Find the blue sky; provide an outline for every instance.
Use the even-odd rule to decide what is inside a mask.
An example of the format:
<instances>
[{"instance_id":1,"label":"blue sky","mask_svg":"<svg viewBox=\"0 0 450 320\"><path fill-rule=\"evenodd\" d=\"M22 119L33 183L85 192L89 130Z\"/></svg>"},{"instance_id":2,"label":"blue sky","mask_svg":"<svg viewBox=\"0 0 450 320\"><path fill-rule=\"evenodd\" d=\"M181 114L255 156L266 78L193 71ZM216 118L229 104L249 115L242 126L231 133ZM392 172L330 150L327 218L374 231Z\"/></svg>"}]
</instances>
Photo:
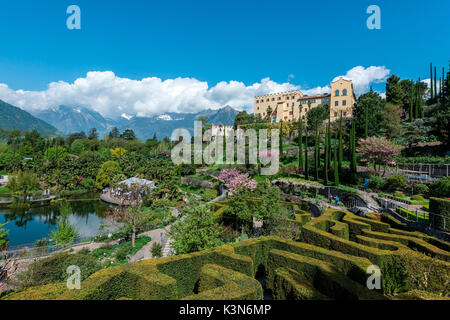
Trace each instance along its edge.
<instances>
[{"instance_id":1,"label":"blue sky","mask_svg":"<svg viewBox=\"0 0 450 320\"><path fill-rule=\"evenodd\" d=\"M261 0L193 1L93 0L16 0L2 1L0 15L0 82L15 91L20 89L41 92L46 91L50 82L63 81L70 84L92 71L112 71L117 78L138 80L149 77L157 77L163 81L180 77L196 79L202 84L207 83L209 90L221 82L238 81L249 87L267 77L277 84L290 83L303 89L327 86L332 79L358 66L366 68L373 66L384 67L403 78L429 77L429 62L433 61L439 67L448 66L450 47L449 35L450 31L450 0L345 1L271 1ZM82 30L67 30L66 25L66 8L74 3L81 8ZM368 30L366 8L374 3L381 8L381 30ZM377 91L384 92L384 84L373 84ZM9 99L17 104L19 99L16 94ZM0 99L8 99L8 94L0 92Z\"/></svg>"}]
</instances>

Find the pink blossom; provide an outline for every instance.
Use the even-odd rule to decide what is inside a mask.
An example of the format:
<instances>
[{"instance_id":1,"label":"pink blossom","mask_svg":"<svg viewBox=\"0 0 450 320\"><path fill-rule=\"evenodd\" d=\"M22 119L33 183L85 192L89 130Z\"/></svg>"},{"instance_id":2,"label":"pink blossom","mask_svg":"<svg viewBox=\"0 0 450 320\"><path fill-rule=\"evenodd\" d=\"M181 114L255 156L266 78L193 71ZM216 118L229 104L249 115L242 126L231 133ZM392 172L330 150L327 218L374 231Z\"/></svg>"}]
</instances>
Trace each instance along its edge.
<instances>
[{"instance_id":1,"label":"pink blossom","mask_svg":"<svg viewBox=\"0 0 450 320\"><path fill-rule=\"evenodd\" d=\"M253 192L256 188L256 181L250 178L248 173L243 174L236 169L224 169L218 178L226 183L231 195L236 189L245 188L249 190Z\"/></svg>"}]
</instances>

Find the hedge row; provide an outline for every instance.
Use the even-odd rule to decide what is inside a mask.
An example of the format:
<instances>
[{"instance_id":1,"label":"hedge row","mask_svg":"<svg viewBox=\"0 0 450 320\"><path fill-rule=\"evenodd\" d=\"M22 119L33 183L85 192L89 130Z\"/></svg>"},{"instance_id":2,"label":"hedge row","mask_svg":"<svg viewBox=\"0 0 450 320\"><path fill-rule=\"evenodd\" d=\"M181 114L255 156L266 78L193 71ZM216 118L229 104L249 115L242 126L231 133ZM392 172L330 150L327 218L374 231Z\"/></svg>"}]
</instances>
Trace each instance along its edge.
<instances>
[{"instance_id":1,"label":"hedge row","mask_svg":"<svg viewBox=\"0 0 450 320\"><path fill-rule=\"evenodd\" d=\"M403 236L398 234L406 231L392 229L389 225L375 220L359 217L346 211L340 219L349 225L350 235L350 241L334 235L330 229L333 224L333 219L340 216L329 209L324 215L305 225L302 231L302 237L303 241L329 249L360 257L365 257L381 268L382 272L383 289L385 293L403 291L410 285L418 285L410 281L414 276L407 268L407 264L423 266L429 264L431 260L436 268L443 272L433 274L428 280L431 288L436 291L444 291L448 296L448 290L445 286L450 268L448 261L449 253L445 252L448 247L438 240L431 237L423 236L421 240L412 233ZM436 260L411 249L419 250L435 256Z\"/></svg>"},{"instance_id":2,"label":"hedge row","mask_svg":"<svg viewBox=\"0 0 450 320\"><path fill-rule=\"evenodd\" d=\"M385 299L383 295L375 291L371 291L366 287L350 279L343 274L338 272L332 264L324 261L276 249L271 249L269 259L269 270L267 278L267 287L274 290L275 276L275 271L279 268L290 268L295 270L303 280L330 298L342 300L357 300L361 299L368 300L372 300Z\"/></svg>"},{"instance_id":3,"label":"hedge row","mask_svg":"<svg viewBox=\"0 0 450 320\"><path fill-rule=\"evenodd\" d=\"M374 264L381 268L383 292L388 293L415 290L424 290L448 297L448 281L450 274L449 244L418 232L411 232L394 228L389 223L357 216L349 212L330 209L321 217L308 221L309 217L303 213L296 213L303 243L272 237L262 237L199 252L171 257L139 261L98 271L82 282L81 290L68 291L64 283L52 284L6 295L5 299L91 299L95 300L122 299L262 299L262 287L254 278L258 272L264 271L267 276L266 283L275 298L315 299L333 298L338 299L378 299L384 297L379 293L370 291L365 287L367 278L367 267ZM383 218L396 226L402 224L397 221ZM431 258L414 249L435 257Z\"/></svg>"},{"instance_id":4,"label":"hedge row","mask_svg":"<svg viewBox=\"0 0 450 320\"><path fill-rule=\"evenodd\" d=\"M258 281L242 273L214 264L208 264L202 267L200 277L197 294L193 294L184 298L187 300L246 300L262 300L263 296L263 289Z\"/></svg>"}]
</instances>

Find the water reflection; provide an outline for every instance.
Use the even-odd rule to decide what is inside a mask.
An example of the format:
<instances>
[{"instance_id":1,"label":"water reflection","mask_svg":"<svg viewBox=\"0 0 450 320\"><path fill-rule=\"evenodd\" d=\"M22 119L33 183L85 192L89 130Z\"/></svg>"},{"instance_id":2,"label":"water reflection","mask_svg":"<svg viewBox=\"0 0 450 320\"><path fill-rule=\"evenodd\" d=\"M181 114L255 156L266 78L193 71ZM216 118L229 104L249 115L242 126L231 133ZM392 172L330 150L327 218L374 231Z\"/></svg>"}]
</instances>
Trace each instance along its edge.
<instances>
[{"instance_id":1,"label":"water reflection","mask_svg":"<svg viewBox=\"0 0 450 320\"><path fill-rule=\"evenodd\" d=\"M0 209L0 224L7 222L9 223L4 227L10 231L8 237L12 246L34 243L36 240L48 237L49 233L54 230L59 216L59 210L58 206L47 206L27 209ZM72 201L70 204L72 208L72 213L69 217L70 222L76 226L82 238L92 237L101 232L101 226L107 224L106 215L109 206L101 201Z\"/></svg>"}]
</instances>

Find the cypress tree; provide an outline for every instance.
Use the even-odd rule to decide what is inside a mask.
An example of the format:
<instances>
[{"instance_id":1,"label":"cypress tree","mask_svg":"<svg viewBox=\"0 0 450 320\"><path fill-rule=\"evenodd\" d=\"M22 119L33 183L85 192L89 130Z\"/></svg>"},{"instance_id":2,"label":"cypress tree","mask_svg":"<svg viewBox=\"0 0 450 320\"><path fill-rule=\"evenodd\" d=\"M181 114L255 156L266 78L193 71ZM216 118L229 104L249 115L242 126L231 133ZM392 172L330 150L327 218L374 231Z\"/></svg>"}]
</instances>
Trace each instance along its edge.
<instances>
[{"instance_id":1,"label":"cypress tree","mask_svg":"<svg viewBox=\"0 0 450 320\"><path fill-rule=\"evenodd\" d=\"M410 97L409 102L410 106L409 107L409 122L412 122L415 117L414 110L414 100L413 87L411 87L410 92Z\"/></svg>"},{"instance_id":2,"label":"cypress tree","mask_svg":"<svg viewBox=\"0 0 450 320\"><path fill-rule=\"evenodd\" d=\"M330 170L331 166L331 135L330 120L330 116L328 119L328 132L329 130L328 139L328 167Z\"/></svg>"},{"instance_id":3,"label":"cypress tree","mask_svg":"<svg viewBox=\"0 0 450 320\"><path fill-rule=\"evenodd\" d=\"M298 131L299 138L298 136L299 142L298 141L299 146L299 160L298 167L300 172L303 168L303 129L303 125L301 117L299 120Z\"/></svg>"},{"instance_id":4,"label":"cypress tree","mask_svg":"<svg viewBox=\"0 0 450 320\"><path fill-rule=\"evenodd\" d=\"M443 92L445 80L445 73L444 75L445 70L443 66L442 70L442 74L441 87L441 103L444 103L444 96Z\"/></svg>"},{"instance_id":5,"label":"cypress tree","mask_svg":"<svg viewBox=\"0 0 450 320\"><path fill-rule=\"evenodd\" d=\"M364 138L367 139L368 137L368 111L367 104L365 104L364 111L365 122L364 123Z\"/></svg>"},{"instance_id":6,"label":"cypress tree","mask_svg":"<svg viewBox=\"0 0 450 320\"><path fill-rule=\"evenodd\" d=\"M415 108L414 110L416 120L418 118L420 118L419 101L419 93L418 95L419 89L419 83L416 83L414 92L415 96L415 105L414 103Z\"/></svg>"},{"instance_id":7,"label":"cypress tree","mask_svg":"<svg viewBox=\"0 0 450 320\"><path fill-rule=\"evenodd\" d=\"M432 101L434 97L433 88L433 74L432 63L430 63L430 97Z\"/></svg>"},{"instance_id":8,"label":"cypress tree","mask_svg":"<svg viewBox=\"0 0 450 320\"><path fill-rule=\"evenodd\" d=\"M283 136L282 138L283 134L283 120L281 120L280 125L280 129L279 142L280 156L280 160L283 156Z\"/></svg>"},{"instance_id":9,"label":"cypress tree","mask_svg":"<svg viewBox=\"0 0 450 320\"><path fill-rule=\"evenodd\" d=\"M357 168L356 154L356 150L355 125L354 121L352 121L352 125L351 142L351 166L352 178L356 178Z\"/></svg>"},{"instance_id":10,"label":"cypress tree","mask_svg":"<svg viewBox=\"0 0 450 320\"><path fill-rule=\"evenodd\" d=\"M339 176L337 156L338 149L337 146L338 142L337 141L337 137L335 133L334 151L334 159L333 163L334 167L334 182L335 186L339 186Z\"/></svg>"},{"instance_id":11,"label":"cypress tree","mask_svg":"<svg viewBox=\"0 0 450 320\"><path fill-rule=\"evenodd\" d=\"M308 169L309 171L308 160L308 133L306 129L305 138L305 171L305 179L309 180L309 174Z\"/></svg>"},{"instance_id":12,"label":"cypress tree","mask_svg":"<svg viewBox=\"0 0 450 320\"><path fill-rule=\"evenodd\" d=\"M420 83L421 85L420 76L418 80L417 94L418 112L418 117L422 118L423 116L423 108L422 93Z\"/></svg>"},{"instance_id":13,"label":"cypress tree","mask_svg":"<svg viewBox=\"0 0 450 320\"><path fill-rule=\"evenodd\" d=\"M319 134L317 129L315 139L315 154L314 158L315 158L314 164L315 162L314 173L314 177L317 182L319 179L319 168L320 162L319 164L320 159L319 155L320 151L319 140Z\"/></svg>"},{"instance_id":14,"label":"cypress tree","mask_svg":"<svg viewBox=\"0 0 450 320\"><path fill-rule=\"evenodd\" d=\"M329 164L328 166L329 158L329 144L328 146L329 138L329 131L330 129L328 124L326 131L326 136L324 140L325 150L325 154L323 170L324 180L324 184L327 185L328 183L328 172Z\"/></svg>"},{"instance_id":15,"label":"cypress tree","mask_svg":"<svg viewBox=\"0 0 450 320\"><path fill-rule=\"evenodd\" d=\"M438 96L437 91L436 72L436 65L434 68L434 92L435 98L436 100Z\"/></svg>"},{"instance_id":16,"label":"cypress tree","mask_svg":"<svg viewBox=\"0 0 450 320\"><path fill-rule=\"evenodd\" d=\"M339 172L342 173L343 154L343 131L342 133L343 127L343 125L342 110L340 114L339 131L339 147L338 164Z\"/></svg>"}]
</instances>

